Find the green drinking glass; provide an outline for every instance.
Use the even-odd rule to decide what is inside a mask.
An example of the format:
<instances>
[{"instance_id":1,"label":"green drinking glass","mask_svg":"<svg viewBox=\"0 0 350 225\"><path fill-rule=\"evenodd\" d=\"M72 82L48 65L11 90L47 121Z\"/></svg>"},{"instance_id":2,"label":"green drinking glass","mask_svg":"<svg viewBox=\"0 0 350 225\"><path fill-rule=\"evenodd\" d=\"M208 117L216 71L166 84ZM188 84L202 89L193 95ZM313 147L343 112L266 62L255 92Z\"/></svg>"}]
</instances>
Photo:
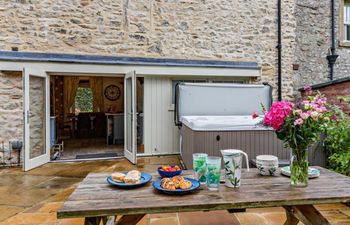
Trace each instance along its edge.
<instances>
[{"instance_id":1,"label":"green drinking glass","mask_svg":"<svg viewBox=\"0 0 350 225\"><path fill-rule=\"evenodd\" d=\"M206 182L207 188L210 190L218 190L220 185L221 171L221 157L208 157L207 160L207 165Z\"/></svg>"},{"instance_id":2,"label":"green drinking glass","mask_svg":"<svg viewBox=\"0 0 350 225\"><path fill-rule=\"evenodd\" d=\"M207 166L206 161L207 163L208 154L204 153L197 153L193 154L193 160L194 178L197 180L201 183L204 184L206 181L206 176Z\"/></svg>"}]
</instances>

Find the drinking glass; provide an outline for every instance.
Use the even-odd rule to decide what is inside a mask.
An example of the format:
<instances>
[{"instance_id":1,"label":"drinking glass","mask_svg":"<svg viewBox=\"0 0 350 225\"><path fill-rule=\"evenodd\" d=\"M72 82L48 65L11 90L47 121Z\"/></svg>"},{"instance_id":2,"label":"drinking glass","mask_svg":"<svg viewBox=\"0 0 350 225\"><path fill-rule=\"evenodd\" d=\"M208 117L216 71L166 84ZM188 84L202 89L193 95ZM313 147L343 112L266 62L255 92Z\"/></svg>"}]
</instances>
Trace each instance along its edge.
<instances>
[{"instance_id":1,"label":"drinking glass","mask_svg":"<svg viewBox=\"0 0 350 225\"><path fill-rule=\"evenodd\" d=\"M193 160L194 178L197 180L201 183L204 184L206 181L206 172L207 168L206 164L208 156L208 154L204 153L197 153L193 154Z\"/></svg>"},{"instance_id":2,"label":"drinking glass","mask_svg":"<svg viewBox=\"0 0 350 225\"><path fill-rule=\"evenodd\" d=\"M206 184L209 190L218 190L220 185L221 167L221 157L208 157L207 160L207 167L206 180Z\"/></svg>"}]
</instances>

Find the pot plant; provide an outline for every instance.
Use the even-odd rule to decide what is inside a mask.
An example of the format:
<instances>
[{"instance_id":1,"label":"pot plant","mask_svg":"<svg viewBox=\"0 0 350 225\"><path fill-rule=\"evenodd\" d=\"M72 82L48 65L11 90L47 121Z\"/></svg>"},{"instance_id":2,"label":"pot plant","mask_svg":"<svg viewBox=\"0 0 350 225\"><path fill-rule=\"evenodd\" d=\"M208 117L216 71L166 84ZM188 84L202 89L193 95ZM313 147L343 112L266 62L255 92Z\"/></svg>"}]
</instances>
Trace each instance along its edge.
<instances>
[{"instance_id":1,"label":"pot plant","mask_svg":"<svg viewBox=\"0 0 350 225\"><path fill-rule=\"evenodd\" d=\"M273 103L269 111L268 112L263 108L265 114L263 122L265 126L270 126L275 130L277 137L285 143L286 147L291 148L291 160L290 164L291 174L290 180L291 186L304 187L308 185L308 147L319 139L321 134L327 129L328 124L333 118L333 111L327 103L327 99L319 92L314 95L310 87L306 87L304 91L308 94L306 98L294 103L284 100Z\"/></svg>"}]
</instances>

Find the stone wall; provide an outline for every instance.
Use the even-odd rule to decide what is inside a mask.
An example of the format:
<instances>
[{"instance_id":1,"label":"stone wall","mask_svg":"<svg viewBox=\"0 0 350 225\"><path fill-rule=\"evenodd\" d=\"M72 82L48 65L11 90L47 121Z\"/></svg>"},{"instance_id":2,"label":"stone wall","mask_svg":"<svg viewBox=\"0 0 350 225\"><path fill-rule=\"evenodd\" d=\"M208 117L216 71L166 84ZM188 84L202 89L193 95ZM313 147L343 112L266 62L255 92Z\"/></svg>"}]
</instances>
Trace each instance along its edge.
<instances>
[{"instance_id":1,"label":"stone wall","mask_svg":"<svg viewBox=\"0 0 350 225\"><path fill-rule=\"evenodd\" d=\"M331 44L331 17L330 0L321 0L317 1L311 0L297 0L296 3L295 16L297 20L295 58L294 63L299 65L299 70L294 71L294 80L295 90L298 88L308 84L314 84L321 83L328 80L329 73L328 62L326 57L329 52ZM350 76L350 64L349 60L350 56L350 48L338 46L337 47L336 51L339 56L334 71L334 78L338 78L346 76ZM339 24L339 1L336 1L336 33L337 43L339 40L339 34L338 30Z\"/></svg>"},{"instance_id":2,"label":"stone wall","mask_svg":"<svg viewBox=\"0 0 350 225\"><path fill-rule=\"evenodd\" d=\"M14 47L21 51L108 55L124 55L149 57L198 58L249 61L257 61L262 68L262 77L254 82L269 81L275 88L277 83L277 49L277 10L276 1L264 0L145 0L64 0L60 1L48 0L11 0L0 2L0 11L2 31L0 35L0 50L10 50ZM296 23L294 16L295 0L283 0L283 7L283 69L283 87L284 97L291 97L293 93L292 80L293 71L291 65L293 61Z\"/></svg>"},{"instance_id":3,"label":"stone wall","mask_svg":"<svg viewBox=\"0 0 350 225\"><path fill-rule=\"evenodd\" d=\"M22 76L21 72L12 73L6 72L0 72L0 144L3 140L7 145L8 141L15 140L23 140L23 103Z\"/></svg>"}]
</instances>

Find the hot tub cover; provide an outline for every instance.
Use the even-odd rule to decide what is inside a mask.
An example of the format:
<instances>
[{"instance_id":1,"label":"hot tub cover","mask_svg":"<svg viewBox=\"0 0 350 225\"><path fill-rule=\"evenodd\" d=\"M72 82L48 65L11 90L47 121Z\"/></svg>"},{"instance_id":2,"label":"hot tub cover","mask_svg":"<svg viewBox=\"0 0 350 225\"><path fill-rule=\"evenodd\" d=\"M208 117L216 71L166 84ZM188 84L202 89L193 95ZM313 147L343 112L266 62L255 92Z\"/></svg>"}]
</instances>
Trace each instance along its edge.
<instances>
[{"instance_id":1,"label":"hot tub cover","mask_svg":"<svg viewBox=\"0 0 350 225\"><path fill-rule=\"evenodd\" d=\"M240 115L242 116L236 115L238 116L185 116L181 117L180 121L185 125L191 129L197 131L224 131L247 130L271 130L271 128L265 127L259 124L264 118L260 117L253 119L251 115Z\"/></svg>"}]
</instances>

